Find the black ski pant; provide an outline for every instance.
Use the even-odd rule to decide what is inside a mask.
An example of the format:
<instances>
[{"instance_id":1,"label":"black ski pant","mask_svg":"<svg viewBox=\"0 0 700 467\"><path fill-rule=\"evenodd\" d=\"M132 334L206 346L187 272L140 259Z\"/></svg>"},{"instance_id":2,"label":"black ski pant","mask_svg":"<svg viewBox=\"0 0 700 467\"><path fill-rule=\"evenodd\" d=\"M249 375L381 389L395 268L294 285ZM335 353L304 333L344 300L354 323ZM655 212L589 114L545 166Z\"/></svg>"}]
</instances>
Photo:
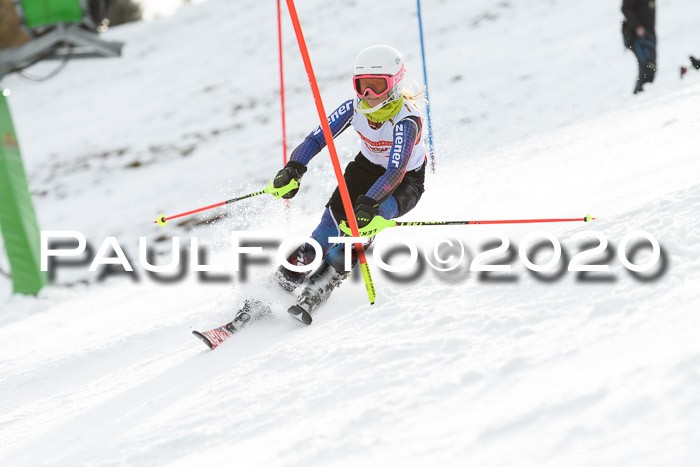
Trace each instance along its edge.
<instances>
[{"instance_id":1,"label":"black ski pant","mask_svg":"<svg viewBox=\"0 0 700 467\"><path fill-rule=\"evenodd\" d=\"M358 196L365 194L384 173L386 169L371 162L360 153L347 165L344 176L351 202L354 203ZM397 217L404 215L416 206L424 191L426 161L420 168L405 173L403 180L391 195L397 200L398 213ZM330 208L337 220L347 220L339 189L337 187L326 206ZM381 204L386 199L376 200Z\"/></svg>"}]
</instances>

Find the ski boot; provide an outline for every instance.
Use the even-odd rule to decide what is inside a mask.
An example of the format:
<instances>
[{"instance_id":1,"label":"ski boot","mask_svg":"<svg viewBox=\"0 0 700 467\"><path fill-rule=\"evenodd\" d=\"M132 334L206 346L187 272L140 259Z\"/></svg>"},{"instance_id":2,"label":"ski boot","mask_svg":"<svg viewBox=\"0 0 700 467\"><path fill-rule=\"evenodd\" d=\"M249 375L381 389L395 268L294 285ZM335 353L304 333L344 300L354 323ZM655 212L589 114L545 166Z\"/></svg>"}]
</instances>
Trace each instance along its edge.
<instances>
[{"instance_id":1,"label":"ski boot","mask_svg":"<svg viewBox=\"0 0 700 467\"><path fill-rule=\"evenodd\" d=\"M275 278L279 286L286 292L291 293L302 284L309 272L296 272L288 269L281 265L275 273ZM311 264L315 258L316 253L312 245L304 243L293 252L286 260L291 264L297 266Z\"/></svg>"},{"instance_id":2,"label":"ski boot","mask_svg":"<svg viewBox=\"0 0 700 467\"><path fill-rule=\"evenodd\" d=\"M271 310L268 304L260 300L254 299L246 299L242 308L237 313L234 320L225 325L225 328L232 334L239 331L252 320L258 319L270 314Z\"/></svg>"},{"instance_id":3,"label":"ski boot","mask_svg":"<svg viewBox=\"0 0 700 467\"><path fill-rule=\"evenodd\" d=\"M328 300L332 291L341 284L341 282L349 276L349 271L339 271L325 260L318 270L312 275L308 284L302 291L298 299L297 304L289 308L288 313L306 325L310 325L312 321L311 314Z\"/></svg>"},{"instance_id":4,"label":"ski boot","mask_svg":"<svg viewBox=\"0 0 700 467\"><path fill-rule=\"evenodd\" d=\"M238 331L251 321L253 319L258 318L258 315L271 312L269 306L260 300L252 299L246 299L242 308L237 313L233 321L227 324L226 327L229 331L233 333Z\"/></svg>"},{"instance_id":5,"label":"ski boot","mask_svg":"<svg viewBox=\"0 0 700 467\"><path fill-rule=\"evenodd\" d=\"M199 338L208 347L213 350L226 340L239 331L250 321L271 313L269 305L262 301L253 299L247 299L241 309L237 313L234 320L222 326L203 332L193 330L192 334Z\"/></svg>"},{"instance_id":6,"label":"ski boot","mask_svg":"<svg viewBox=\"0 0 700 467\"><path fill-rule=\"evenodd\" d=\"M259 319L271 314L271 309L268 303L255 299L246 299L242 308L237 313L233 321L232 321L224 326L229 332L234 333L239 331L247 324L251 321Z\"/></svg>"}]
</instances>

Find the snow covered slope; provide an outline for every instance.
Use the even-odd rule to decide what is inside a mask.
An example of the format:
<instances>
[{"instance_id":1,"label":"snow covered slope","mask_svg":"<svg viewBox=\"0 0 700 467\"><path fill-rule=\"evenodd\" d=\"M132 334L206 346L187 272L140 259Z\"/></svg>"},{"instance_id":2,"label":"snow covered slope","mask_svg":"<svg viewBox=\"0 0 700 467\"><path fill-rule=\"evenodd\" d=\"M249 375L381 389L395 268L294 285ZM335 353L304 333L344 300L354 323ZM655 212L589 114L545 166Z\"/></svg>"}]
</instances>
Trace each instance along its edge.
<instances>
[{"instance_id":1,"label":"snow covered slope","mask_svg":"<svg viewBox=\"0 0 700 467\"><path fill-rule=\"evenodd\" d=\"M659 78L643 95L631 96L636 65L619 43L619 2L491 1L423 3L436 141L437 174L428 176L423 201L404 220L435 220L598 216L593 224L403 228L381 233L386 238L402 236L425 248L433 236L451 235L466 244L468 261L500 230L513 244L512 272L483 275L469 271L467 259L451 274L418 268L413 280L396 281L373 265L378 303L370 308L360 280L344 283L307 329L285 316L290 299L264 289L268 266L254 266L251 280L202 283L193 273L173 285L156 283L140 270L138 283L122 275L100 282L86 267L58 271L57 284L86 279L87 283L49 287L37 298L10 296L11 284L0 276L0 465L190 465L212 462L252 465L529 465L690 466L699 464L700 395L700 240L695 219L700 210L700 162L697 149L700 72L680 82L675 71L700 42L697 1L669 0L659 7ZM109 37L128 41L124 59L75 62L54 79L38 86L10 76L6 81L42 229L83 231L96 248L106 236L115 236L137 264L137 237L198 237L218 262L227 263L232 230L262 230L307 236L335 184L326 151L313 161L287 217L282 203L262 197L195 218L204 221L224 212L228 215L212 224L153 226L154 216L187 210L260 189L281 166L274 2L209 0L152 23L127 25L109 32ZM414 3L357 1L340 4L314 0L297 4L328 112L351 95L350 66L358 50L381 39L403 51L414 79L420 81L420 53ZM609 240L609 252L594 259L611 264L608 274L531 274L516 255L525 236L540 229L555 235L570 260L586 242L571 237L593 229ZM289 141L296 145L318 122L291 27L285 24ZM188 333L225 323L250 293L276 299L273 319L257 322L212 353ZM622 266L616 252L624 236L641 229L661 243L661 261L651 272L635 275ZM352 159L359 145L349 131L337 139L342 162ZM642 248L633 262L644 263L650 251ZM42 63L30 71L36 75L52 67ZM164 262L169 242L157 242Z\"/></svg>"}]
</instances>

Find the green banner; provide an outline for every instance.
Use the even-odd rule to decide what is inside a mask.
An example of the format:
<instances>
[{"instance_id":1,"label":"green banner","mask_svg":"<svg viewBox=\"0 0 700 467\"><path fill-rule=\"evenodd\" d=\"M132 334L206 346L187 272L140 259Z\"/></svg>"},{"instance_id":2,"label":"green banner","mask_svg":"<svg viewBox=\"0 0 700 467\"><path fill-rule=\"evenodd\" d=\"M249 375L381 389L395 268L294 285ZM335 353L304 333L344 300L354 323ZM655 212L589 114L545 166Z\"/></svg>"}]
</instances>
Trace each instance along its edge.
<instances>
[{"instance_id":1,"label":"green banner","mask_svg":"<svg viewBox=\"0 0 700 467\"><path fill-rule=\"evenodd\" d=\"M0 88L0 230L3 236L5 248L10 264L15 293L36 295L48 281L46 273L40 271L40 234L23 164L8 104Z\"/></svg>"},{"instance_id":2,"label":"green banner","mask_svg":"<svg viewBox=\"0 0 700 467\"><path fill-rule=\"evenodd\" d=\"M21 3L26 23L29 28L44 26L65 22L70 23L78 23L82 21L83 13L83 9L79 0L22 0Z\"/></svg>"}]
</instances>

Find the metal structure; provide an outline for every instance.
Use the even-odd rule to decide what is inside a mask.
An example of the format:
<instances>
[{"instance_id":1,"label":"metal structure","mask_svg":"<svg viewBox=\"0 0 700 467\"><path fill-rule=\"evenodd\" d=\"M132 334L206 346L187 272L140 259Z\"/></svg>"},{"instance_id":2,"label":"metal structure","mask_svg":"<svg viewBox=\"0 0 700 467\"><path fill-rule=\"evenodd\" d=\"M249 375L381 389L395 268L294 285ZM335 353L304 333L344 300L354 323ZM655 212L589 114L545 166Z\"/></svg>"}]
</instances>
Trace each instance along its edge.
<instances>
[{"instance_id":1,"label":"metal structure","mask_svg":"<svg viewBox=\"0 0 700 467\"><path fill-rule=\"evenodd\" d=\"M5 75L15 71L19 71L41 60L57 59L64 60L75 58L120 57L123 43L106 41L99 38L98 31L100 18L106 10L107 1L69 0L13 0L19 21L19 28L31 38L27 43L0 50L0 80Z\"/></svg>"}]
</instances>

